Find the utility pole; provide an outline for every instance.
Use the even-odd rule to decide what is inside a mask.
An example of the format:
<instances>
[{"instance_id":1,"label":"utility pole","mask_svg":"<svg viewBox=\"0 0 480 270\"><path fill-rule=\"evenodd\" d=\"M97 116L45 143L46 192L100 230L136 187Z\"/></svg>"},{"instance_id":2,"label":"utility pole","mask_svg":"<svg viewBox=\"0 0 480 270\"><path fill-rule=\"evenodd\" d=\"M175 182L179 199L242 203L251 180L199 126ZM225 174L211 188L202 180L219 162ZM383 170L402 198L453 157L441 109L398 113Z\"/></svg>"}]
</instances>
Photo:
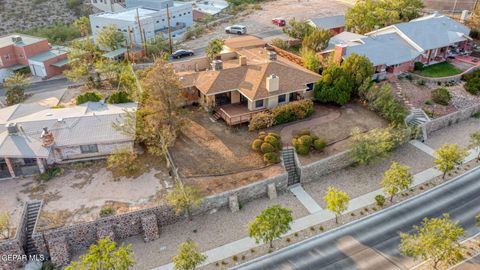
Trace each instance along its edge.
<instances>
[{"instance_id":1,"label":"utility pole","mask_svg":"<svg viewBox=\"0 0 480 270\"><path fill-rule=\"evenodd\" d=\"M145 41L144 41L142 33L142 29L140 21L139 13L138 8L136 8L136 12L137 16L136 17L139 30L138 32L140 37L141 47L144 48L145 48L146 44L145 46Z\"/></svg>"},{"instance_id":2,"label":"utility pole","mask_svg":"<svg viewBox=\"0 0 480 270\"><path fill-rule=\"evenodd\" d=\"M167 17L168 27L169 43L170 54L174 53L173 52L172 38L171 33L171 23L169 9L169 4L167 4Z\"/></svg>"}]
</instances>

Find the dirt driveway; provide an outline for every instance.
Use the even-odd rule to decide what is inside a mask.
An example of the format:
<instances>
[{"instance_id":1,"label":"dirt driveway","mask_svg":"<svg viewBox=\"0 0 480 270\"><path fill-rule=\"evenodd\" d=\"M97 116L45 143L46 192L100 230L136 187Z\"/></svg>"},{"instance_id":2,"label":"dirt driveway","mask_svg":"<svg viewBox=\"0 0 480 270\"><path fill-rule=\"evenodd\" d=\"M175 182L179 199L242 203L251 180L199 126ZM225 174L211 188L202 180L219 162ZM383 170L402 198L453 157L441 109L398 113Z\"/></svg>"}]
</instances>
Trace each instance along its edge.
<instances>
[{"instance_id":1,"label":"dirt driveway","mask_svg":"<svg viewBox=\"0 0 480 270\"><path fill-rule=\"evenodd\" d=\"M249 34L259 34L266 37L279 31L281 32L281 28L274 25L270 22L273 18L280 17L285 18L287 21L292 19L301 20L307 19L318 16L328 16L342 14L347 10L348 5L339 1L327 0L277 0L267 2L262 5L262 10L256 11L249 15L238 19L233 23L241 24L246 26ZM224 28L230 24L227 22L216 27L209 33L205 34L199 38L182 43L186 48L193 49L197 49L206 47L209 41L214 38L227 38L229 35L224 32Z\"/></svg>"}]
</instances>

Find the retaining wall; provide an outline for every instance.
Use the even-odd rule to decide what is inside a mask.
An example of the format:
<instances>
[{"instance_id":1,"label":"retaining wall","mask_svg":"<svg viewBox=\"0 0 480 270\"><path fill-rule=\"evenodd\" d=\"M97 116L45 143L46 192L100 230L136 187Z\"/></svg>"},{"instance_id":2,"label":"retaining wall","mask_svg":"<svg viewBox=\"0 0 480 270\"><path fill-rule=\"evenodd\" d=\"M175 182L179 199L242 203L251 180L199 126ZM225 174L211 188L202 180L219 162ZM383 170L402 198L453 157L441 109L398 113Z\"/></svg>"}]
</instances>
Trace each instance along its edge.
<instances>
[{"instance_id":1,"label":"retaining wall","mask_svg":"<svg viewBox=\"0 0 480 270\"><path fill-rule=\"evenodd\" d=\"M440 82L442 83L455 81L453 82L460 82L463 75L472 73L478 70L480 70L480 66L475 66L468 69L460 74L455 75L446 77L440 77L436 78L432 77L426 77L413 73L407 73L411 75L413 79L420 80L424 80L425 82L434 83Z\"/></svg>"},{"instance_id":2,"label":"retaining wall","mask_svg":"<svg viewBox=\"0 0 480 270\"><path fill-rule=\"evenodd\" d=\"M443 128L467 119L471 117L474 113L480 112L480 104L476 104L476 105L470 107L450 114L434 119L429 122L428 121L425 125L425 129L427 133L428 134L441 129Z\"/></svg>"},{"instance_id":3,"label":"retaining wall","mask_svg":"<svg viewBox=\"0 0 480 270\"><path fill-rule=\"evenodd\" d=\"M348 149L347 151L341 152L332 156L306 165L300 166L301 174L302 177L301 180L304 183L313 181L318 180L319 177L329 174L335 171L340 170L346 167L351 166L354 162L350 155Z\"/></svg>"},{"instance_id":4,"label":"retaining wall","mask_svg":"<svg viewBox=\"0 0 480 270\"><path fill-rule=\"evenodd\" d=\"M26 205L25 203L23 210L20 221L18 225L16 233L14 238L8 240L0 241L0 269L5 270L13 270L17 269L22 266L26 263L25 257L24 243L26 243L27 233L27 216ZM5 256L15 255L19 257L13 258L9 258Z\"/></svg>"}]
</instances>

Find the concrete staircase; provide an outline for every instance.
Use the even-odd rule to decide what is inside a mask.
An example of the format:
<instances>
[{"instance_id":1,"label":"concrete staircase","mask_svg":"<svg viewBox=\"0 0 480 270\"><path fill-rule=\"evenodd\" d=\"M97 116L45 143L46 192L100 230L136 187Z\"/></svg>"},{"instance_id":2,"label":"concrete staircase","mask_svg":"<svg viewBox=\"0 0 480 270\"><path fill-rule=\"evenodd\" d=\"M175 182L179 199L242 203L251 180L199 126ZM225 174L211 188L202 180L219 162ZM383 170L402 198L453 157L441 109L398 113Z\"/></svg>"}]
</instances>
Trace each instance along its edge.
<instances>
[{"instance_id":1,"label":"concrete staircase","mask_svg":"<svg viewBox=\"0 0 480 270\"><path fill-rule=\"evenodd\" d=\"M406 124L412 127L419 127L430 121L432 121L431 120L425 112L421 109L419 109L415 108L410 111L410 115L408 115L405 121L406 121Z\"/></svg>"},{"instance_id":2,"label":"concrete staircase","mask_svg":"<svg viewBox=\"0 0 480 270\"><path fill-rule=\"evenodd\" d=\"M295 159L295 155L294 150L293 148L284 148L282 151L282 156L284 168L285 168L288 174L288 186L294 185L300 183L300 177Z\"/></svg>"},{"instance_id":3,"label":"concrete staircase","mask_svg":"<svg viewBox=\"0 0 480 270\"><path fill-rule=\"evenodd\" d=\"M37 222L40 211L42 205L42 201L33 201L31 202L27 202L27 212L26 216L27 222L26 224L27 228L26 250L25 251L27 255L34 255L38 253L34 244L32 237L33 231Z\"/></svg>"}]
</instances>

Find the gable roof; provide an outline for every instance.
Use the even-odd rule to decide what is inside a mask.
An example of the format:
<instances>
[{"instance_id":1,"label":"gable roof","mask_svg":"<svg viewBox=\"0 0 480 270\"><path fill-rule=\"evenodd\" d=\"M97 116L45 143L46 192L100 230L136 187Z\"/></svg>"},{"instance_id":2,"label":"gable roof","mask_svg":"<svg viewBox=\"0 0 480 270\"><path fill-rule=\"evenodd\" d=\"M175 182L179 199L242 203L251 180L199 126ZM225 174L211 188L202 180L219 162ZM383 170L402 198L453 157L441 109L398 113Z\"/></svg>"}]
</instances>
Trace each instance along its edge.
<instances>
[{"instance_id":1,"label":"gable roof","mask_svg":"<svg viewBox=\"0 0 480 270\"><path fill-rule=\"evenodd\" d=\"M19 131L15 134L8 134L4 122L0 131L0 156L29 158L38 157L45 158L49 156L50 152L50 148L43 147L41 138L40 138L43 128L47 127L53 134L56 146L72 146L133 140L134 139L113 128L113 123L122 121L126 115L126 111L135 111L137 106L135 103L113 104L102 104L98 102L89 102L75 107L55 109L45 108L34 111L32 109L31 114L11 116L7 122L17 124Z\"/></svg>"},{"instance_id":2,"label":"gable roof","mask_svg":"<svg viewBox=\"0 0 480 270\"><path fill-rule=\"evenodd\" d=\"M246 97L251 100L263 99L267 97L300 90L305 89L307 84L316 82L320 79L320 75L298 66L289 65L278 61L269 61L264 63L234 67L216 71L210 70L196 73L193 84L203 93L207 95L212 95L228 91L238 90ZM277 75L280 80L279 90L271 94L266 88L266 78L273 74ZM192 82L192 77L185 80L186 81Z\"/></svg>"},{"instance_id":3,"label":"gable roof","mask_svg":"<svg viewBox=\"0 0 480 270\"><path fill-rule=\"evenodd\" d=\"M335 15L337 16L321 17L313 18L308 20L309 23L313 26L323 29L331 29L345 26L345 16L343 15Z\"/></svg>"}]
</instances>

